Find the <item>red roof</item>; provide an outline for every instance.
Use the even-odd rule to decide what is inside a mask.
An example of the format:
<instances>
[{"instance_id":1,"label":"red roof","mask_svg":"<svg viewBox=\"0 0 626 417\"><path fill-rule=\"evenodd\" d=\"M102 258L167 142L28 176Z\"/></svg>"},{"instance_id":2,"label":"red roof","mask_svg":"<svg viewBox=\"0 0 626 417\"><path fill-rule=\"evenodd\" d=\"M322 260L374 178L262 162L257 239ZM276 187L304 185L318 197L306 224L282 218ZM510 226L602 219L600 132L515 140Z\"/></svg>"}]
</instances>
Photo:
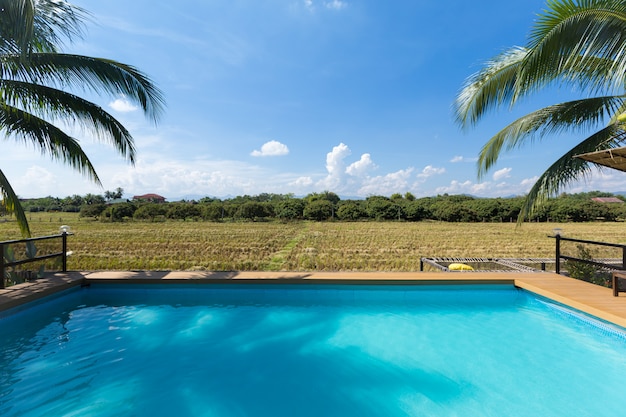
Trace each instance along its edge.
<instances>
[{"instance_id":1,"label":"red roof","mask_svg":"<svg viewBox=\"0 0 626 417\"><path fill-rule=\"evenodd\" d=\"M623 200L620 199L615 197L596 197L591 199L593 201L601 203L623 203Z\"/></svg>"},{"instance_id":2,"label":"red roof","mask_svg":"<svg viewBox=\"0 0 626 417\"><path fill-rule=\"evenodd\" d=\"M134 196L133 199L138 200L165 200L165 197L161 196L157 194L156 194L151 193L142 195L136 196Z\"/></svg>"}]
</instances>

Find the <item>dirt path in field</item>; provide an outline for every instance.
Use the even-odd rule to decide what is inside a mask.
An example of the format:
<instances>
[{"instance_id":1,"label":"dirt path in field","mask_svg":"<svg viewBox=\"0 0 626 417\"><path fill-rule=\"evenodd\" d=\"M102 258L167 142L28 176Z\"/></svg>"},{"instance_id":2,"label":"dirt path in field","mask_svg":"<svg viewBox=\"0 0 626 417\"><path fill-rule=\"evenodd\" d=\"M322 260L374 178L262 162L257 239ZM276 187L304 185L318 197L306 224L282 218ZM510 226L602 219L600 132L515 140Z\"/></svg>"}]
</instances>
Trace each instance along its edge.
<instances>
[{"instance_id":1,"label":"dirt path in field","mask_svg":"<svg viewBox=\"0 0 626 417\"><path fill-rule=\"evenodd\" d=\"M312 227L312 223L305 222L307 223L302 223L302 227L299 229L299 233L290 240L283 248L272 255L270 261L264 266L262 270L267 271L279 271L283 270L291 254L300 241L303 241L310 232Z\"/></svg>"}]
</instances>

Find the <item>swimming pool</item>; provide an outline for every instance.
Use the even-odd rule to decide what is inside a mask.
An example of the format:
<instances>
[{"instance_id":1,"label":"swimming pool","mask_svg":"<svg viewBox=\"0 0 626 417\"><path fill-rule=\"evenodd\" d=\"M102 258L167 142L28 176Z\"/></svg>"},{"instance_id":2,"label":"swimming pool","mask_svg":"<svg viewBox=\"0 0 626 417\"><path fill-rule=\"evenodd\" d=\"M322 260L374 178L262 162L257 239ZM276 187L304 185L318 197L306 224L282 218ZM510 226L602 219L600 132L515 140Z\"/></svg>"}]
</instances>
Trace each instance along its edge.
<instances>
[{"instance_id":1,"label":"swimming pool","mask_svg":"<svg viewBox=\"0 0 626 417\"><path fill-rule=\"evenodd\" d=\"M93 285L0 317L0 416L14 416L364 416L594 416L623 416L623 405L611 395L610 388L621 389L626 373L626 335L620 330L510 286L348 286L278 285L124 286Z\"/></svg>"}]
</instances>

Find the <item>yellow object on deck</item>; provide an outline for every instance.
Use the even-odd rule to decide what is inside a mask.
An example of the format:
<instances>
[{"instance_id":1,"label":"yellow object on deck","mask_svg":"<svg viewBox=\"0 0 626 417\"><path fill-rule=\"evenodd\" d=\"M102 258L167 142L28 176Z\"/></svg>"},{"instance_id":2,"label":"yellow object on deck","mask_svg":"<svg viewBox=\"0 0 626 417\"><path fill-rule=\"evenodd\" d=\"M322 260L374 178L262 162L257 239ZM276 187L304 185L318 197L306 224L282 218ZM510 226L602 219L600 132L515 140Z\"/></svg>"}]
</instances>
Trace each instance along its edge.
<instances>
[{"instance_id":1,"label":"yellow object on deck","mask_svg":"<svg viewBox=\"0 0 626 417\"><path fill-rule=\"evenodd\" d=\"M475 270L470 266L462 263L453 263L448 266L449 271L450 270L457 271L471 271Z\"/></svg>"}]
</instances>

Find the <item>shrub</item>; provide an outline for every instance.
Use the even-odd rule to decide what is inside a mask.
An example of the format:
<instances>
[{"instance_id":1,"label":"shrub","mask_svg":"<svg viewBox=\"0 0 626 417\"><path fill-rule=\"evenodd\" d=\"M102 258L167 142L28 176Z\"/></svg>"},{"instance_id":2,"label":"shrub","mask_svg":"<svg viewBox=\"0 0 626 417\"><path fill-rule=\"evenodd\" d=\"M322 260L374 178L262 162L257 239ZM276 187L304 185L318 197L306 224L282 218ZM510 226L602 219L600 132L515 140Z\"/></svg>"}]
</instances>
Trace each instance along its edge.
<instances>
[{"instance_id":1,"label":"shrub","mask_svg":"<svg viewBox=\"0 0 626 417\"><path fill-rule=\"evenodd\" d=\"M99 218L103 212L106 208L106 204L86 204L80 207L79 217L88 217Z\"/></svg>"},{"instance_id":2,"label":"shrub","mask_svg":"<svg viewBox=\"0 0 626 417\"><path fill-rule=\"evenodd\" d=\"M168 211L168 206L160 203L148 203L140 206L134 213L133 218L139 220L147 220L154 221L157 217L161 217L166 215Z\"/></svg>"},{"instance_id":3,"label":"shrub","mask_svg":"<svg viewBox=\"0 0 626 417\"><path fill-rule=\"evenodd\" d=\"M348 201L340 204L339 208L337 210L337 216L339 220L354 221L367 217L367 215L365 211L360 203L355 201Z\"/></svg>"},{"instance_id":4,"label":"shrub","mask_svg":"<svg viewBox=\"0 0 626 417\"><path fill-rule=\"evenodd\" d=\"M306 219L320 221L327 220L332 217L334 212L333 205L330 201L321 199L310 202L307 204L303 211L303 215Z\"/></svg>"}]
</instances>

